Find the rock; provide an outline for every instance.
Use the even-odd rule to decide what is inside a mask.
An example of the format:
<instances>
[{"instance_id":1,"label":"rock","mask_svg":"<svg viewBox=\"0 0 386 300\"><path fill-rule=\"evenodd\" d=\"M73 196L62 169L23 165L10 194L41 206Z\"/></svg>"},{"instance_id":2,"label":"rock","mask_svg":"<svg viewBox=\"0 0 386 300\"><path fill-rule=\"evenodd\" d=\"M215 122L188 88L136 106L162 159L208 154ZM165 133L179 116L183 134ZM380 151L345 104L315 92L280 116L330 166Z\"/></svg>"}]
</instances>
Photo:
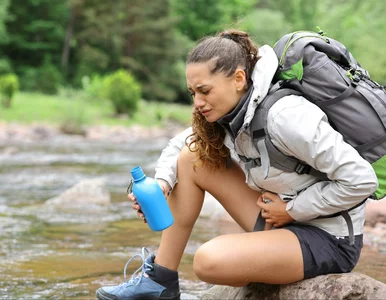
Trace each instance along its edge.
<instances>
[{"instance_id":1,"label":"rock","mask_svg":"<svg viewBox=\"0 0 386 300\"><path fill-rule=\"evenodd\" d=\"M103 178L99 178L94 179L84 180L75 185L58 196L47 200L45 203L47 205L66 208L72 207L85 208L89 206L108 206L110 203L110 194L108 189Z\"/></svg>"},{"instance_id":2,"label":"rock","mask_svg":"<svg viewBox=\"0 0 386 300\"><path fill-rule=\"evenodd\" d=\"M344 274L334 274L324 275L287 285L273 285L257 283L250 284L245 287L237 288L226 286L214 286L202 295L200 299L238 299L269 300L273 299L278 300L288 300L303 299L324 300L330 299L339 300L369 300L386 299L386 284L378 281L370 277L357 273L353 272Z\"/></svg>"},{"instance_id":3,"label":"rock","mask_svg":"<svg viewBox=\"0 0 386 300\"><path fill-rule=\"evenodd\" d=\"M0 155L9 156L16 154L16 153L20 152L20 149L16 147L12 146L8 146L10 147L6 147L3 149L1 150L0 148Z\"/></svg>"},{"instance_id":4,"label":"rock","mask_svg":"<svg viewBox=\"0 0 386 300\"><path fill-rule=\"evenodd\" d=\"M366 205L366 225L374 227L378 222L382 223L386 223L386 198L383 198L383 199L375 201L368 201Z\"/></svg>"}]
</instances>

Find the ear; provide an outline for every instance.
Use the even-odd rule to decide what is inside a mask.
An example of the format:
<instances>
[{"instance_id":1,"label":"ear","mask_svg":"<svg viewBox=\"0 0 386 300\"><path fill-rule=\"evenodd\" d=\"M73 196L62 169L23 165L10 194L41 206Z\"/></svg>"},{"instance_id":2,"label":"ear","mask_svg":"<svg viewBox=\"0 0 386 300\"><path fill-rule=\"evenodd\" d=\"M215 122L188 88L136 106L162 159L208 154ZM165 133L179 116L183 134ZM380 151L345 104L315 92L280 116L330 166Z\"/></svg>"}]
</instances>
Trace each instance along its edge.
<instances>
[{"instance_id":1,"label":"ear","mask_svg":"<svg viewBox=\"0 0 386 300\"><path fill-rule=\"evenodd\" d=\"M236 69L234 77L235 81L235 86L237 91L244 91L245 87L246 89L247 83L246 75L245 71L239 68L237 69Z\"/></svg>"}]
</instances>

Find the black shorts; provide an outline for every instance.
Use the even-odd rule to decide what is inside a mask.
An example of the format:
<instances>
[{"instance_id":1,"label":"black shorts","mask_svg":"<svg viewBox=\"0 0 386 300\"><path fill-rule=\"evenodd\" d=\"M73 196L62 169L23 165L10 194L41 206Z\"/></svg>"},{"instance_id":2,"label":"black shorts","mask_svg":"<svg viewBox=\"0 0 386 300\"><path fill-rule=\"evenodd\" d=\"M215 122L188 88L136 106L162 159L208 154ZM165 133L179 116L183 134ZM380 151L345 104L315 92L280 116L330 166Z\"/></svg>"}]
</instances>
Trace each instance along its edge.
<instances>
[{"instance_id":1,"label":"black shorts","mask_svg":"<svg viewBox=\"0 0 386 300\"><path fill-rule=\"evenodd\" d=\"M363 244L363 235L359 235L355 236L355 244L351 246L347 237L339 239L323 230L313 226L293 224L282 228L292 231L297 237L300 243L303 257L304 269L304 279L310 278L325 274L334 273L344 273L349 272L354 268L358 261Z\"/></svg>"}]
</instances>

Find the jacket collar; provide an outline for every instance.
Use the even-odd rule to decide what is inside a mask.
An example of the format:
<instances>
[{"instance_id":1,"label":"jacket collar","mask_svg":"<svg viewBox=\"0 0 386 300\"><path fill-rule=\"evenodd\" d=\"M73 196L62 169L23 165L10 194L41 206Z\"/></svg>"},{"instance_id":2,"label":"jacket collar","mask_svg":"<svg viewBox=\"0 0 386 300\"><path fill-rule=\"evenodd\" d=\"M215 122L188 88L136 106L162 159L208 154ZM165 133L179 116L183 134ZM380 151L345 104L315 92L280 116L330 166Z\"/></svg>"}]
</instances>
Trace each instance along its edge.
<instances>
[{"instance_id":1,"label":"jacket collar","mask_svg":"<svg viewBox=\"0 0 386 300\"><path fill-rule=\"evenodd\" d=\"M269 45L265 45L259 48L259 54L261 57L256 64L252 74L251 78L253 82L253 90L250 96L249 102L246 113L244 119L244 123L249 124L253 117L255 112L256 107L259 105L268 93L271 83L276 72L278 67L278 59L273 49Z\"/></svg>"},{"instance_id":2,"label":"jacket collar","mask_svg":"<svg viewBox=\"0 0 386 300\"><path fill-rule=\"evenodd\" d=\"M252 86L242 97L237 105L231 112L217 120L218 121L216 122L229 131L233 138L235 138L237 134L241 127L242 127L245 115L249 104L249 100L253 89L252 90Z\"/></svg>"}]
</instances>

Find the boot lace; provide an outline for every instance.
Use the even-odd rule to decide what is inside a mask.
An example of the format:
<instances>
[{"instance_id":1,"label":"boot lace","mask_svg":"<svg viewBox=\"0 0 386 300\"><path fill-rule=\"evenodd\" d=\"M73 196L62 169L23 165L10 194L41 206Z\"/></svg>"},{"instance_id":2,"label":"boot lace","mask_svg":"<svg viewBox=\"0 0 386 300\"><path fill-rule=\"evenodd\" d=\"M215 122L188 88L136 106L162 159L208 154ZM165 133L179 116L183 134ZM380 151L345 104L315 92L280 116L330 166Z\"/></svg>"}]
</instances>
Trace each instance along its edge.
<instances>
[{"instance_id":1,"label":"boot lace","mask_svg":"<svg viewBox=\"0 0 386 300\"><path fill-rule=\"evenodd\" d=\"M152 265L146 262L146 259L150 256L150 252L147 248L143 247L141 253L142 254L137 254L130 258L125 265L124 270L124 279L125 281L119 286L124 285L134 285L134 286L138 285L141 281L146 271L154 269ZM138 257L142 259L142 264L132 275L130 279L131 280L126 281L126 271L127 267L133 259L137 258Z\"/></svg>"}]
</instances>

